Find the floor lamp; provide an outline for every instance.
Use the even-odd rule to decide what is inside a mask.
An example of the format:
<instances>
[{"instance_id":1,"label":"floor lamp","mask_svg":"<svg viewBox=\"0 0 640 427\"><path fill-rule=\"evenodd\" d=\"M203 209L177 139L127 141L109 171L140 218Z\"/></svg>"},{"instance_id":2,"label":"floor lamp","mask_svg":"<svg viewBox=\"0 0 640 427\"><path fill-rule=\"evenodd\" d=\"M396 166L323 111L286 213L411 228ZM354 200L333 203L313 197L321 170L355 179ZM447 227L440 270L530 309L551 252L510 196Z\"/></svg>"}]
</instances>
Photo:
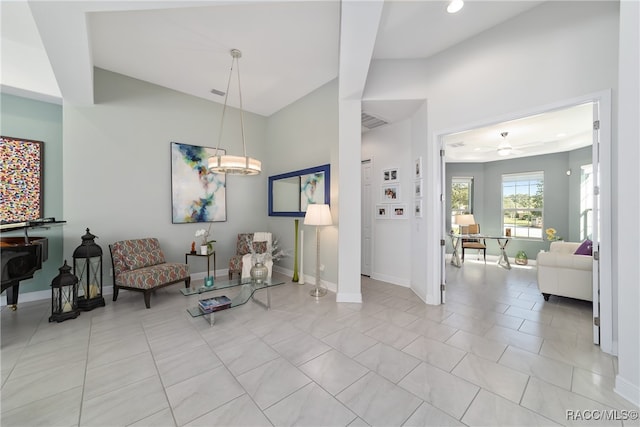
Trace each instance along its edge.
<instances>
[{"instance_id":1,"label":"floor lamp","mask_svg":"<svg viewBox=\"0 0 640 427\"><path fill-rule=\"evenodd\" d=\"M304 225L316 225L316 240L317 244L316 253L316 263L315 286L309 295L311 295L317 298L326 295L327 291L326 288L321 288L320 277L320 226L332 225L332 220L329 205L325 204L309 204L307 208L304 221Z\"/></svg>"}]
</instances>

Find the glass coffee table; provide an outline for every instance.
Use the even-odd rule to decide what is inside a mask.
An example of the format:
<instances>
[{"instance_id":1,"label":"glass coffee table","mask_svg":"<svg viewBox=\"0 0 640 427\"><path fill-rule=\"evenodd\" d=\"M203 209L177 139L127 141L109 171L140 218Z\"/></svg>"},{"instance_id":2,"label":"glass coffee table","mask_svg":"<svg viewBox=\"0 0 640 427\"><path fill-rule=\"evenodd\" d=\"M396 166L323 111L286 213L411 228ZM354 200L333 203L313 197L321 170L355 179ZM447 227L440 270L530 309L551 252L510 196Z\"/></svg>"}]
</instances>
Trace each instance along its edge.
<instances>
[{"instance_id":1,"label":"glass coffee table","mask_svg":"<svg viewBox=\"0 0 640 427\"><path fill-rule=\"evenodd\" d=\"M183 295L187 296L199 294L204 294L213 291L232 288L240 288L238 294L231 298L231 304L229 308L236 307L242 305L251 300L267 309L270 309L271 303L271 295L270 288L285 283L284 281L280 280L269 279L258 282L251 279L235 280L215 281L213 286L209 287L203 286L196 288L184 288L180 290ZM199 306L196 306L186 309L192 317L198 317L202 316L209 321L210 325L213 325L215 312L210 313L206 313L200 310ZM254 298L255 292L266 289L267 297L267 302L266 304L261 301Z\"/></svg>"}]
</instances>

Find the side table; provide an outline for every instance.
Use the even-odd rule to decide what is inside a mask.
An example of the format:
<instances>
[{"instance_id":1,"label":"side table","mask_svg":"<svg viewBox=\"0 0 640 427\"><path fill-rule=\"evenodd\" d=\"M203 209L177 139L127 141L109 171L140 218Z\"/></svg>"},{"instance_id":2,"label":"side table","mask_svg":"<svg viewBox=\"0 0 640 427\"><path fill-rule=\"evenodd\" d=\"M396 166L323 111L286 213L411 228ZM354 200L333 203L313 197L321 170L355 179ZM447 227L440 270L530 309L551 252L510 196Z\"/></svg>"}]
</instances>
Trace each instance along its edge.
<instances>
[{"instance_id":1,"label":"side table","mask_svg":"<svg viewBox=\"0 0 640 427\"><path fill-rule=\"evenodd\" d=\"M199 257L206 257L207 259L207 276L210 276L210 259L212 255L213 257L213 262L214 272L213 276L215 277L216 265L216 259L215 250L205 255L195 252L194 253L190 252L186 253L185 256L185 264L188 264L188 259L190 256Z\"/></svg>"}]
</instances>

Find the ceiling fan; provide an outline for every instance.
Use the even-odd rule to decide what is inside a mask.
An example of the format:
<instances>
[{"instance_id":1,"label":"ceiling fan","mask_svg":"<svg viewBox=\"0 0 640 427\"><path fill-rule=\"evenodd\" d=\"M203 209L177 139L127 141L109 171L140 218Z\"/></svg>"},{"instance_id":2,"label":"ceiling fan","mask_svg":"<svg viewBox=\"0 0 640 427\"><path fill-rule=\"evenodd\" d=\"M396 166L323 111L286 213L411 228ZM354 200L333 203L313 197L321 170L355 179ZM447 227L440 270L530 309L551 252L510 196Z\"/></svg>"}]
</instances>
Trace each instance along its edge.
<instances>
[{"instance_id":1,"label":"ceiling fan","mask_svg":"<svg viewBox=\"0 0 640 427\"><path fill-rule=\"evenodd\" d=\"M497 152L499 156L506 156L511 154L515 151L511 145L507 140L508 132L503 132L499 135L501 135L503 139L500 143L497 148Z\"/></svg>"}]
</instances>

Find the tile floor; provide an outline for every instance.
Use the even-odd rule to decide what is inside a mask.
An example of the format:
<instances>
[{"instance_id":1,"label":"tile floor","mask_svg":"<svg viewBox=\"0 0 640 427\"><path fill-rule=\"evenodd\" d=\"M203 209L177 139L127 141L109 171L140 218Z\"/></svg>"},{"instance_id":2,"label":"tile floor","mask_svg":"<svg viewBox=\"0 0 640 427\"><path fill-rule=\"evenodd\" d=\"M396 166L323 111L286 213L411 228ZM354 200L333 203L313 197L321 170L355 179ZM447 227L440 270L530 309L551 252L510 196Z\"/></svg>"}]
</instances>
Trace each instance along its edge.
<instances>
[{"instance_id":1,"label":"tile floor","mask_svg":"<svg viewBox=\"0 0 640 427\"><path fill-rule=\"evenodd\" d=\"M561 298L544 301L537 291L534 267L516 268L510 271L468 260L461 270L448 266L447 304L427 307L409 289L362 278L363 304L336 303L333 294L317 301L308 295L311 286L288 283L273 289L273 305L270 311L252 303L220 313L213 328L202 318L191 318L185 310L196 303L198 296L183 297L177 286L161 289L152 297L152 309L145 310L142 295L121 291L118 302L107 301L107 306L62 323L48 323L49 301L21 304L17 312L2 309L1 366L1 426L13 426L335 426L572 425L577 423L566 419L566 410L597 409L638 410L613 392L616 359L601 352L591 342L591 309L588 303ZM591 421L588 425L609 425Z\"/></svg>"}]
</instances>

